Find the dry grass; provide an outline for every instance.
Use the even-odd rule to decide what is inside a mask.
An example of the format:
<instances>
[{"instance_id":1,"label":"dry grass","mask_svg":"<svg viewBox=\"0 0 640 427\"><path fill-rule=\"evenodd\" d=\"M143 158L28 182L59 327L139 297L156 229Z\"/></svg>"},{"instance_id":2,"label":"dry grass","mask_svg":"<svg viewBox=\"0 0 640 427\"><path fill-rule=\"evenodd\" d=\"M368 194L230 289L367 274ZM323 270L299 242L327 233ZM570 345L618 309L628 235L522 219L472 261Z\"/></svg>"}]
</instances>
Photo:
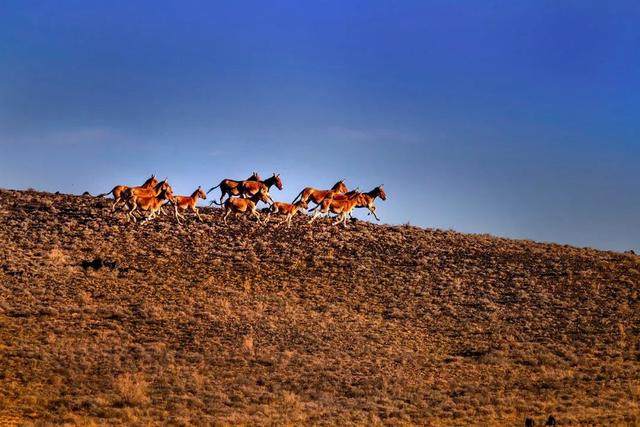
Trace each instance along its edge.
<instances>
[{"instance_id":1,"label":"dry grass","mask_svg":"<svg viewBox=\"0 0 640 427\"><path fill-rule=\"evenodd\" d=\"M143 226L129 224L109 211L109 200L0 189L0 423L92 425L115 424L213 424L522 425L526 416L540 424L552 413L563 424L637 424L640 420L640 262L638 256L404 226L390 227L358 222L346 231L328 226L326 220L309 227L298 217L290 229L263 227L242 219L223 227L218 210L203 209L205 224L188 221L182 228L166 217Z\"/></svg>"},{"instance_id":2,"label":"dry grass","mask_svg":"<svg viewBox=\"0 0 640 427\"><path fill-rule=\"evenodd\" d=\"M119 398L115 403L130 406L141 406L149 403L150 401L148 394L148 385L141 374L133 374L127 373L116 378L114 382L114 389L117 391Z\"/></svg>"}]
</instances>

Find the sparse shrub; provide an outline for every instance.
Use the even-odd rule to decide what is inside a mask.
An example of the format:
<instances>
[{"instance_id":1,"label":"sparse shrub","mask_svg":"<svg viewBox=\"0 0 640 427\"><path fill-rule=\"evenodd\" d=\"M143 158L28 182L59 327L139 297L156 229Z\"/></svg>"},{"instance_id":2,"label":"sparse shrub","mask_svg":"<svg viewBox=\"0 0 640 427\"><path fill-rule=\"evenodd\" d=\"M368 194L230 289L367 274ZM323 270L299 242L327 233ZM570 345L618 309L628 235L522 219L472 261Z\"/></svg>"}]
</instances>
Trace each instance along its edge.
<instances>
[{"instance_id":1,"label":"sparse shrub","mask_svg":"<svg viewBox=\"0 0 640 427\"><path fill-rule=\"evenodd\" d=\"M252 336L250 335L245 335L243 338L242 347L244 352L253 355L254 353L254 340Z\"/></svg>"},{"instance_id":2,"label":"sparse shrub","mask_svg":"<svg viewBox=\"0 0 640 427\"><path fill-rule=\"evenodd\" d=\"M67 265L69 260L64 251L56 247L52 249L48 252L47 257L49 263L58 266Z\"/></svg>"},{"instance_id":3,"label":"sparse shrub","mask_svg":"<svg viewBox=\"0 0 640 427\"><path fill-rule=\"evenodd\" d=\"M123 405L132 406L141 406L149 403L150 399L148 395L148 383L145 381L143 375L138 373L134 374L127 373L118 377L117 377L114 383L114 387L120 398L119 403Z\"/></svg>"}]
</instances>

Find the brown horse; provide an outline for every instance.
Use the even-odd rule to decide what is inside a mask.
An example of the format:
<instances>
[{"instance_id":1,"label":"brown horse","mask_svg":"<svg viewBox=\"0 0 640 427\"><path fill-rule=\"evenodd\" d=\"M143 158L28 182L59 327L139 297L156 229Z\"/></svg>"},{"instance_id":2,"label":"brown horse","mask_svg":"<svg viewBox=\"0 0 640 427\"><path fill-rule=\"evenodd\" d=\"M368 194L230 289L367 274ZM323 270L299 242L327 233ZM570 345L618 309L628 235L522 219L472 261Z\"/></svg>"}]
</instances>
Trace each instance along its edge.
<instances>
[{"instance_id":1,"label":"brown horse","mask_svg":"<svg viewBox=\"0 0 640 427\"><path fill-rule=\"evenodd\" d=\"M165 203L173 200L173 196L171 188L163 188L157 195L147 196L149 195L137 196L133 196L127 200L127 204L131 207L127 214L127 218L129 222L132 217L135 223L137 220L133 214L138 211L142 211L149 212L149 214L142 223L143 224L154 218Z\"/></svg>"},{"instance_id":2,"label":"brown horse","mask_svg":"<svg viewBox=\"0 0 640 427\"><path fill-rule=\"evenodd\" d=\"M256 194L261 191L265 191L268 193L272 186L275 185L279 190L283 190L283 185L279 175L274 173L272 176L263 181L243 181L239 184L238 189L240 196L245 198L250 197Z\"/></svg>"},{"instance_id":3,"label":"brown horse","mask_svg":"<svg viewBox=\"0 0 640 427\"><path fill-rule=\"evenodd\" d=\"M162 190L168 190L166 189L173 191L166 178L159 182L154 186L149 188L135 187L129 188L124 191L121 198L126 201L134 197L144 197L155 196L159 194Z\"/></svg>"},{"instance_id":4,"label":"brown horse","mask_svg":"<svg viewBox=\"0 0 640 427\"><path fill-rule=\"evenodd\" d=\"M225 196L225 195L229 197L234 196L239 196L240 194L238 187L241 183L249 181L254 181L258 182L261 181L261 177L257 172L253 172L251 176L244 181L228 179L224 179L216 186L209 189L206 194L208 194L215 189L219 187L221 190L220 202L218 203L221 205ZM213 199L210 205L210 207L213 203Z\"/></svg>"},{"instance_id":5,"label":"brown horse","mask_svg":"<svg viewBox=\"0 0 640 427\"><path fill-rule=\"evenodd\" d=\"M269 194L261 191L249 198L229 197L224 203L224 212L223 220L226 225L227 223L227 217L233 212L235 217L239 213L249 213L255 217L258 223L261 223L260 215L257 210L257 203L261 201L267 204L271 199Z\"/></svg>"},{"instance_id":6,"label":"brown horse","mask_svg":"<svg viewBox=\"0 0 640 427\"><path fill-rule=\"evenodd\" d=\"M296 197L293 201L294 203L299 199L307 203L310 201L316 204L316 205L320 205L325 198L340 193L346 193L348 190L345 184L344 185L344 180L339 180L341 181L336 182L330 190L319 190L312 187L307 187L302 190Z\"/></svg>"},{"instance_id":7,"label":"brown horse","mask_svg":"<svg viewBox=\"0 0 640 427\"><path fill-rule=\"evenodd\" d=\"M386 200L386 194L383 188L383 185L381 185L368 192L359 194L355 208L366 208L370 211L369 215L373 214L376 220L380 221L379 217L375 214L376 208L374 202L377 197L380 197L381 200ZM336 194L332 196L332 200L346 200L349 196L351 192L343 194ZM314 210L318 208L318 206L315 207ZM351 212L349 215L351 216Z\"/></svg>"},{"instance_id":8,"label":"brown horse","mask_svg":"<svg viewBox=\"0 0 640 427\"><path fill-rule=\"evenodd\" d=\"M362 194L358 192L354 192L345 199L340 200L336 200L332 198L325 198L322 202L320 211L316 211L309 222L311 223L322 213L324 214L333 213L337 215L337 220L332 224L335 225L342 222L344 227L347 227L346 222L347 218L358 202L358 198Z\"/></svg>"},{"instance_id":9,"label":"brown horse","mask_svg":"<svg viewBox=\"0 0 640 427\"><path fill-rule=\"evenodd\" d=\"M358 199L358 203L356 204L355 208L367 208L377 221L380 221L380 218L375 214L376 208L373 201L378 197L385 202L387 197L382 185L376 187L372 190L368 192L361 194Z\"/></svg>"},{"instance_id":10,"label":"brown horse","mask_svg":"<svg viewBox=\"0 0 640 427\"><path fill-rule=\"evenodd\" d=\"M206 195L200 186L189 196L174 196L174 198L171 202L174 207L174 211L177 222L180 224L180 217L185 218L184 216L179 213L179 211L184 211L189 210L195 213L199 220L203 221L196 206L196 204L199 198L206 199Z\"/></svg>"},{"instance_id":11,"label":"brown horse","mask_svg":"<svg viewBox=\"0 0 640 427\"><path fill-rule=\"evenodd\" d=\"M308 207L307 202L300 200L295 203L274 202L268 209L268 214L265 223L269 221L272 214L276 214L285 215L284 220L275 226L277 227L286 221L288 227L290 226L292 218L298 213L296 212L302 211Z\"/></svg>"},{"instance_id":12,"label":"brown horse","mask_svg":"<svg viewBox=\"0 0 640 427\"><path fill-rule=\"evenodd\" d=\"M112 190L106 193L100 194L94 197L103 197L107 195L112 194L114 198L114 202L112 206L112 211L115 210L116 205L121 202L124 202L123 195L125 191L131 187L124 185L116 185ZM145 181L141 186L132 188L149 188L153 187L158 184L158 180L156 179L155 175L153 175Z\"/></svg>"}]
</instances>

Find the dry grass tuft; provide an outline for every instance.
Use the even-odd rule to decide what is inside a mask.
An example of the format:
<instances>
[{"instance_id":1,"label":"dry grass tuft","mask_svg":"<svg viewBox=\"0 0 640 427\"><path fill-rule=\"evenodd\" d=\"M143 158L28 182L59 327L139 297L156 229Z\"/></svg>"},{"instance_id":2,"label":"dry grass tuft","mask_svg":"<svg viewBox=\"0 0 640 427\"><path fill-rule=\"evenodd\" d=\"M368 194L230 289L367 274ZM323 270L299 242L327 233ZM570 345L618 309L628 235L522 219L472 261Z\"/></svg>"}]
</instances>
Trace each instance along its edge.
<instances>
[{"instance_id":1,"label":"dry grass tuft","mask_svg":"<svg viewBox=\"0 0 640 427\"><path fill-rule=\"evenodd\" d=\"M114 382L114 387L119 397L118 403L129 406L140 406L148 404L150 401L148 394L148 384L144 379L143 375L138 373L134 374L127 373L116 378Z\"/></svg>"},{"instance_id":2,"label":"dry grass tuft","mask_svg":"<svg viewBox=\"0 0 640 427\"><path fill-rule=\"evenodd\" d=\"M69 258L62 249L58 248L52 248L47 254L47 259L50 264L57 266L64 266L69 264Z\"/></svg>"},{"instance_id":3,"label":"dry grass tuft","mask_svg":"<svg viewBox=\"0 0 640 427\"><path fill-rule=\"evenodd\" d=\"M244 335L242 343L242 347L244 352L252 355L254 354L254 340L252 336L250 335Z\"/></svg>"}]
</instances>

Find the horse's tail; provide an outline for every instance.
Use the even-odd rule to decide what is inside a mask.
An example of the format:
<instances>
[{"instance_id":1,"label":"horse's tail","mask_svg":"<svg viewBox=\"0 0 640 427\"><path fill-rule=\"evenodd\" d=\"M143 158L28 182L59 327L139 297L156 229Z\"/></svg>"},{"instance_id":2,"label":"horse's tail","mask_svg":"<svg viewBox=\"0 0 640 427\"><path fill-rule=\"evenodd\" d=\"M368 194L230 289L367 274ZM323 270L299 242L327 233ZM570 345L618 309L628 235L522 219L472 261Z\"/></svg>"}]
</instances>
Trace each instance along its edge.
<instances>
[{"instance_id":1,"label":"horse's tail","mask_svg":"<svg viewBox=\"0 0 640 427\"><path fill-rule=\"evenodd\" d=\"M103 197L113 193L115 191L116 187L113 188L113 189L108 192L100 194L99 194L93 197L99 198L97 197Z\"/></svg>"},{"instance_id":2,"label":"horse's tail","mask_svg":"<svg viewBox=\"0 0 640 427\"><path fill-rule=\"evenodd\" d=\"M222 185L222 182L216 186L209 189L206 194L208 194L215 189L218 188Z\"/></svg>"},{"instance_id":3,"label":"horse's tail","mask_svg":"<svg viewBox=\"0 0 640 427\"><path fill-rule=\"evenodd\" d=\"M294 199L292 202L292 203L296 203L299 197L300 198L301 198L306 189L303 189Z\"/></svg>"}]
</instances>

